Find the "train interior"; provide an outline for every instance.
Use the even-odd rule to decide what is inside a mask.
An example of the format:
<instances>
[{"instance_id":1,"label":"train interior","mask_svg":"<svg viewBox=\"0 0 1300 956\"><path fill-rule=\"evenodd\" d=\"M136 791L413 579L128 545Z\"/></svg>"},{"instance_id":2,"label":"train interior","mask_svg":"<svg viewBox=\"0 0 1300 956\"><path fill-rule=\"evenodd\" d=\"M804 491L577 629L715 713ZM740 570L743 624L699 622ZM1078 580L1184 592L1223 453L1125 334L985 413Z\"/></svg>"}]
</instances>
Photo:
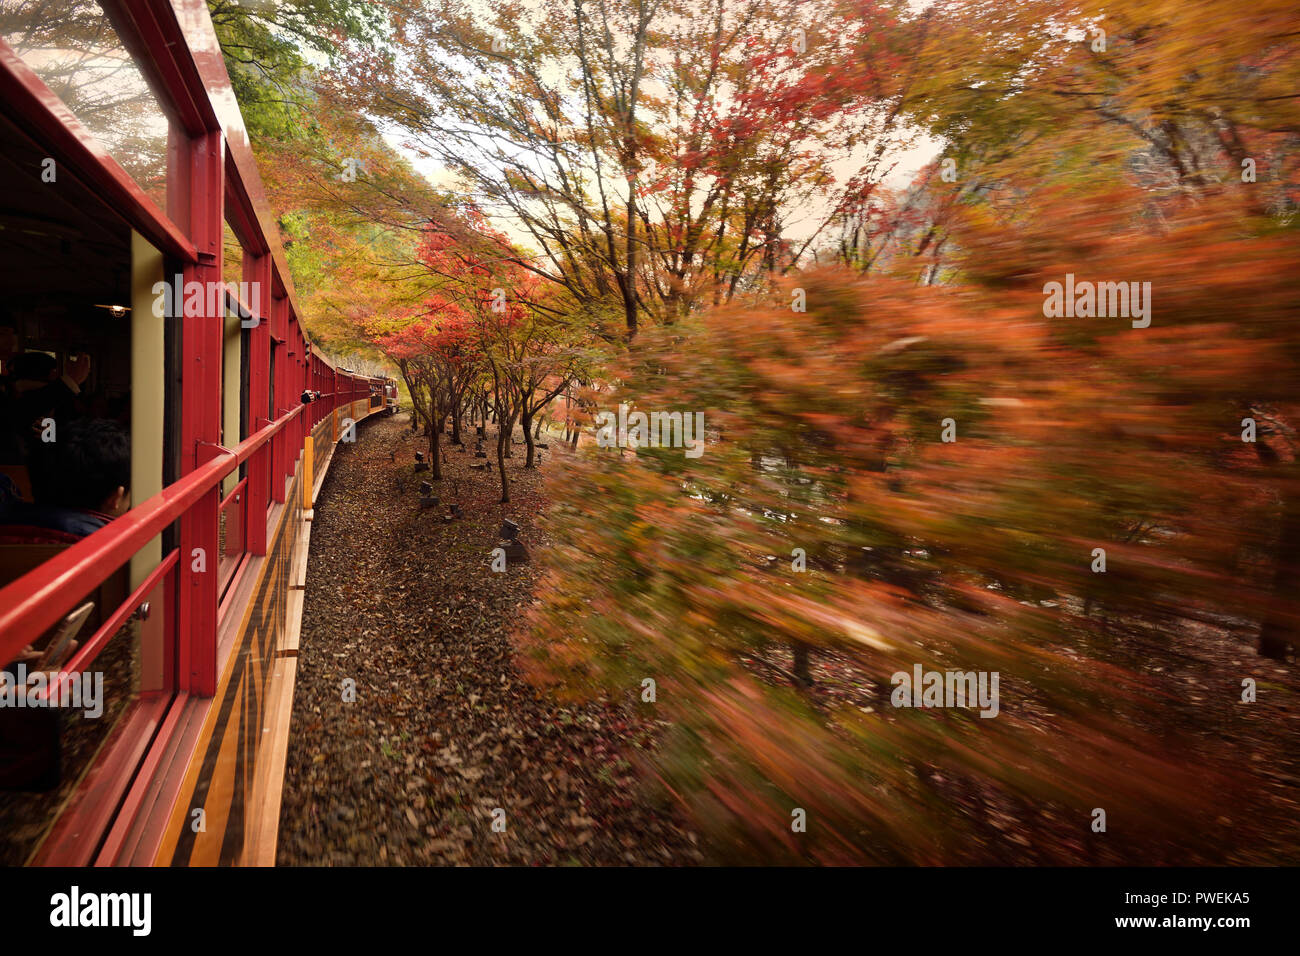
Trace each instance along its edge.
<instances>
[{"instance_id":1,"label":"train interior","mask_svg":"<svg viewBox=\"0 0 1300 956\"><path fill-rule=\"evenodd\" d=\"M111 421L135 439L132 417L133 239L131 230L73 175L60 172L37 145L0 116L0 174L7 183L0 205L0 369L3 385L0 460L0 585L7 584L74 544L82 534L52 525L42 505L62 506L44 493L41 476L50 474L50 459L42 459L74 421ZM0 717L0 862L19 864L110 732L116 715L142 689L140 627L127 626L111 637L89 666L104 674L104 713L93 721L61 710L4 707ZM35 672L56 673L128 596L130 567L116 569L64 620L13 660L3 661L9 693L22 693L19 674L30 679Z\"/></svg>"}]
</instances>

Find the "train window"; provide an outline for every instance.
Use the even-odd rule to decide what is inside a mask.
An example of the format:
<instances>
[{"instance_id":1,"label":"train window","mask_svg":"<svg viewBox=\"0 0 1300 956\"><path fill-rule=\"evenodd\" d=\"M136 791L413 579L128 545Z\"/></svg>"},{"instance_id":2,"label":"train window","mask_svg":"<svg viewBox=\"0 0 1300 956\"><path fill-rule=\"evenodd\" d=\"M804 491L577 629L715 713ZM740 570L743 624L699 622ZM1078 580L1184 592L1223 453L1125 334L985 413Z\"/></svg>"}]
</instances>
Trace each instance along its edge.
<instances>
[{"instance_id":1,"label":"train window","mask_svg":"<svg viewBox=\"0 0 1300 956\"><path fill-rule=\"evenodd\" d=\"M237 284L243 273L243 247L228 220L223 220L222 263L222 273L223 281Z\"/></svg>"},{"instance_id":2,"label":"train window","mask_svg":"<svg viewBox=\"0 0 1300 956\"><path fill-rule=\"evenodd\" d=\"M137 261L133 235L93 195L69 177L43 187L34 179L20 182L0 220L0 284L7 290L0 317L6 353L0 433L0 470L9 480L1 491L18 493L6 502L0 493L0 586L11 582L105 525L130 503L115 487L134 492L137 479L131 388L136 364L135 305L150 320L149 303L132 300L132 276ZM103 634L85 668L95 682L95 703L84 711L51 713L38 728L7 712L0 713L0 738L18 739L22 759L4 762L0 776L0 862L22 864L128 707L146 687L161 687L160 665L145 653L138 624L129 624ZM67 663L109 622L132 588L134 560L108 573L90 593L77 595L79 614L33 638L17 657L0 663L13 676ZM0 155L13 170L38 169L37 149L0 121ZM161 379L161 369L154 365L151 377ZM150 493L142 479L141 498Z\"/></svg>"},{"instance_id":3,"label":"train window","mask_svg":"<svg viewBox=\"0 0 1300 956\"><path fill-rule=\"evenodd\" d=\"M250 328L241 328L240 343L240 357L239 386L241 395L246 396L250 394ZM251 433L250 414L254 411L245 403L241 401L240 414L240 434L242 438L247 438ZM246 474L247 462L241 468L241 474Z\"/></svg>"},{"instance_id":4,"label":"train window","mask_svg":"<svg viewBox=\"0 0 1300 956\"><path fill-rule=\"evenodd\" d=\"M148 302L133 301L134 237L118 217L73 176L40 182L42 151L5 120L0 120L0 160L12 174L0 218L0 285L6 292L0 311L5 380L0 386L0 474L0 585L8 584L76 543L130 503L116 494L116 485L135 493L136 477L133 388L136 315L152 321ZM85 666L98 684L94 717L61 711L39 727L28 726L7 710L0 714L0 738L18 740L24 761L9 761L0 775L0 863L22 864L124 713L145 688L161 688L161 657L145 654L138 623L109 632ZM107 573L93 591L75 596L86 614L33 636L18 657L0 662L13 675L70 661L112 617L136 583L133 561ZM154 597L155 626L162 621L162 601ZM104 478L113 482L113 494L100 493ZM141 479L139 500L152 492Z\"/></svg>"},{"instance_id":5,"label":"train window","mask_svg":"<svg viewBox=\"0 0 1300 956\"><path fill-rule=\"evenodd\" d=\"M12 175L0 217L0 287L6 291L0 309L0 346L5 352L4 415L0 427L0 465L25 465L40 438L44 418L60 424L74 418L109 419L129 428L133 332L132 291L133 248L131 231L93 192L69 175L47 184L41 181L42 148L20 133L7 118L0 118L0 160ZM57 439L57 429L45 439Z\"/></svg>"},{"instance_id":6,"label":"train window","mask_svg":"<svg viewBox=\"0 0 1300 956\"><path fill-rule=\"evenodd\" d=\"M14 126L11 117L0 117L0 157L9 178L0 217L0 322L5 378L0 389L0 470L9 480L0 484L0 584L8 584L108 524L120 511L157 493L163 480L163 325L153 317L151 288L165 272L161 254L128 228L102 198L70 174L41 179L47 150ZM161 559L162 542L154 541L100 579L73 607L90 607L82 619L32 635L18 657L0 662L11 674L74 662L98 684L96 717L63 712L43 728L0 726L0 739L18 733L25 762L9 762L0 776L0 863L22 863L128 710L147 693L165 694L172 678L161 646L167 587L161 582L150 595L152 619L113 625L128 594L148 578ZM24 49L30 65L49 82L73 42L61 40L53 22ZM83 99L77 112L97 136L118 104L106 102L107 114L90 115ZM0 25L11 40L17 5L0 0ZM24 5L55 21L70 5ZM144 178L113 142L102 139L134 176ZM142 140L140 156L151 147Z\"/></svg>"},{"instance_id":7,"label":"train window","mask_svg":"<svg viewBox=\"0 0 1300 956\"><path fill-rule=\"evenodd\" d=\"M243 438L242 391L243 345L245 341L236 302L228 299L224 315L222 347L221 444L228 448L234 448ZM241 469L237 469L222 480L218 531L220 554L219 578L223 586L228 583L244 551L244 505L247 497L242 481Z\"/></svg>"},{"instance_id":8,"label":"train window","mask_svg":"<svg viewBox=\"0 0 1300 956\"><path fill-rule=\"evenodd\" d=\"M274 421L276 417L275 412L275 391L277 356L280 349L274 342L270 352L270 365L268 377L268 405L266 415L267 421Z\"/></svg>"},{"instance_id":9,"label":"train window","mask_svg":"<svg viewBox=\"0 0 1300 956\"><path fill-rule=\"evenodd\" d=\"M222 347L222 444L228 448L236 447L248 434L244 398L246 392L249 337L242 318L251 314L250 309L254 304L243 276L245 248L227 220L223 232L223 278L229 290L224 311ZM246 466L242 465L222 480L219 516L219 581L223 590L230 582L247 547L244 537L247 496Z\"/></svg>"},{"instance_id":10,"label":"train window","mask_svg":"<svg viewBox=\"0 0 1300 956\"><path fill-rule=\"evenodd\" d=\"M2 0L0 7L0 35L161 209L166 209L167 144L171 123L158 95L113 26L111 12L92 0L47 0L41 3L24 3Z\"/></svg>"}]
</instances>

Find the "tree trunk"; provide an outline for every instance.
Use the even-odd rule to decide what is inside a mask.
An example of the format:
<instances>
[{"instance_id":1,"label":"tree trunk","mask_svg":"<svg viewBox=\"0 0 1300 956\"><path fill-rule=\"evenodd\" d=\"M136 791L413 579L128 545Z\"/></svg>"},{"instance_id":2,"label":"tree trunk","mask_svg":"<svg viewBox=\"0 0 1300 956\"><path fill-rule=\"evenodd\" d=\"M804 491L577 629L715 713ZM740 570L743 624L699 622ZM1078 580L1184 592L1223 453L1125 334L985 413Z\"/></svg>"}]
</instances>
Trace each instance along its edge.
<instances>
[{"instance_id":1,"label":"tree trunk","mask_svg":"<svg viewBox=\"0 0 1300 956\"><path fill-rule=\"evenodd\" d=\"M1270 605L1258 639L1258 652L1260 656L1278 660L1286 659L1288 644L1300 644L1300 625L1295 607L1295 595L1300 592L1300 498L1290 486L1282 491L1285 496L1283 521L1278 546Z\"/></svg>"},{"instance_id":2,"label":"tree trunk","mask_svg":"<svg viewBox=\"0 0 1300 956\"><path fill-rule=\"evenodd\" d=\"M429 449L431 476L431 480L442 480L442 466L439 445L439 437L441 430L441 424L436 415L436 409L430 408L430 417L434 427L427 427L429 438Z\"/></svg>"},{"instance_id":3,"label":"tree trunk","mask_svg":"<svg viewBox=\"0 0 1300 956\"><path fill-rule=\"evenodd\" d=\"M517 418L517 414L511 414L507 421L498 416L499 433L504 435L504 454L506 458L512 458L513 431Z\"/></svg>"},{"instance_id":4,"label":"tree trunk","mask_svg":"<svg viewBox=\"0 0 1300 956\"><path fill-rule=\"evenodd\" d=\"M535 467L535 443L534 438L531 432L532 418L530 414L522 412L521 421L524 436L527 448L525 467L526 469Z\"/></svg>"},{"instance_id":5,"label":"tree trunk","mask_svg":"<svg viewBox=\"0 0 1300 956\"><path fill-rule=\"evenodd\" d=\"M636 337L637 329L636 293L635 288L636 274L635 217L636 208L630 194L627 209L627 233L626 246L627 268L620 284L623 296L628 340L630 342ZM635 188L635 179L630 185L630 190Z\"/></svg>"},{"instance_id":6,"label":"tree trunk","mask_svg":"<svg viewBox=\"0 0 1300 956\"><path fill-rule=\"evenodd\" d=\"M806 688L812 686L813 682L810 667L810 646L804 643L797 641L792 643L793 655L793 673L800 686Z\"/></svg>"},{"instance_id":7,"label":"tree trunk","mask_svg":"<svg viewBox=\"0 0 1300 956\"><path fill-rule=\"evenodd\" d=\"M509 494L508 481L505 468L506 444L509 440L509 433L498 428L497 443L497 462L502 492L501 503L509 503Z\"/></svg>"}]
</instances>

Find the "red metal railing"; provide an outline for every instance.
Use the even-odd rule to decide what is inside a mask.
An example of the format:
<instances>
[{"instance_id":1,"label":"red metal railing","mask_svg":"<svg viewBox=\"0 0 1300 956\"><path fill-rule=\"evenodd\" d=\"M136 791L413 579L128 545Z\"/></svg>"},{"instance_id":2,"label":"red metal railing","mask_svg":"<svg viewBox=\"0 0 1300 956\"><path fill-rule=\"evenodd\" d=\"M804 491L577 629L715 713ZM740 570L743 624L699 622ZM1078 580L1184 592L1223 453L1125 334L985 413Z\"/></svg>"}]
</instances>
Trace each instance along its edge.
<instances>
[{"instance_id":1,"label":"red metal railing","mask_svg":"<svg viewBox=\"0 0 1300 956\"><path fill-rule=\"evenodd\" d=\"M141 606L166 575L177 565L180 551L173 549L160 563L112 614L103 623L94 634L60 670L60 680L67 680L85 671L116 633L122 628ZM52 682L44 692L43 696L46 700L56 689Z\"/></svg>"},{"instance_id":2,"label":"red metal railing","mask_svg":"<svg viewBox=\"0 0 1300 956\"><path fill-rule=\"evenodd\" d=\"M215 491L220 481L297 418L305 406L300 405L230 450L197 468L156 495L0 590L0 660L11 660L72 609L80 595L88 593L206 495Z\"/></svg>"}]
</instances>

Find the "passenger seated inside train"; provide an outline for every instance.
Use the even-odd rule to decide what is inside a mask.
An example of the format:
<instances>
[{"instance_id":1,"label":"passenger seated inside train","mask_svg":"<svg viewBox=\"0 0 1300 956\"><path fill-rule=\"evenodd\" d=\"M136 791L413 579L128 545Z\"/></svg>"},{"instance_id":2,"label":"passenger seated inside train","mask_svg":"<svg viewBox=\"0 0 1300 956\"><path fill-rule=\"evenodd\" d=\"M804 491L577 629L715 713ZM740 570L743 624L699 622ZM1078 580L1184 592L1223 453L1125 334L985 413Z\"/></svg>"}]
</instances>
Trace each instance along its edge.
<instances>
[{"instance_id":1,"label":"passenger seated inside train","mask_svg":"<svg viewBox=\"0 0 1300 956\"><path fill-rule=\"evenodd\" d=\"M31 445L29 471L34 504L11 496L0 503L0 538L26 538L33 541L75 539L91 534L128 509L131 466L129 434L116 421L91 418L59 422L54 441ZM56 533L42 536L42 530Z\"/></svg>"},{"instance_id":2,"label":"passenger seated inside train","mask_svg":"<svg viewBox=\"0 0 1300 956\"><path fill-rule=\"evenodd\" d=\"M25 463L33 442L38 439L41 421L46 418L65 419L75 413L77 397L90 372L90 357L84 354L69 356L66 371L59 375L55 357L41 351L13 353L10 341L12 330L0 330L0 355L6 374L0 388L0 462L16 465Z\"/></svg>"}]
</instances>

